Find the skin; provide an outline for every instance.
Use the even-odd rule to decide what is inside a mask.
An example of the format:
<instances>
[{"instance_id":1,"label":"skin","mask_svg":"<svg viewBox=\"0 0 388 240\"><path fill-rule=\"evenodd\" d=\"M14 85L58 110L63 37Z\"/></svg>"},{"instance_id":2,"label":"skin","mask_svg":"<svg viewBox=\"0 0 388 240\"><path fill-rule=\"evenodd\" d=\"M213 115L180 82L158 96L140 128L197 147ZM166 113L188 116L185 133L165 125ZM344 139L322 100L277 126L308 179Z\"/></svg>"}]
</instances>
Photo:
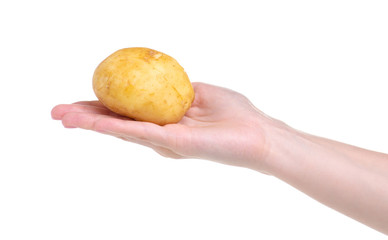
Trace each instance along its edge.
<instances>
[{"instance_id":1,"label":"skin","mask_svg":"<svg viewBox=\"0 0 388 240\"><path fill-rule=\"evenodd\" d=\"M110 111L97 101L79 102L72 104L64 104L54 107L52 111L52 119L61 120L64 126L68 128L80 128L95 131L120 138L124 140L148 146L163 156L174 158L197 158L210 160L229 165L244 167L277 177L324 204L383 233L388 235L388 155L364 149L327 139L311 135L294 129L282 122L266 115L259 110L244 96L231 90L202 83L193 83L195 94L195 99L191 107L179 123L162 126L150 123L134 121L120 116Z\"/></svg>"}]
</instances>

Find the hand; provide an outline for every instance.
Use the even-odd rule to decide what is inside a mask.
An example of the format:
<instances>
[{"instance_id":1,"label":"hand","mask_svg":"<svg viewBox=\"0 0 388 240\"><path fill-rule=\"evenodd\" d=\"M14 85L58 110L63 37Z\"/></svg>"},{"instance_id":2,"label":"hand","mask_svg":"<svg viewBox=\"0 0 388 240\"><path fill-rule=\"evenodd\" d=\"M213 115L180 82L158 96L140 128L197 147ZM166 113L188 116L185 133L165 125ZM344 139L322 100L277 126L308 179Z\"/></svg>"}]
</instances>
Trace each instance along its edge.
<instances>
[{"instance_id":1,"label":"hand","mask_svg":"<svg viewBox=\"0 0 388 240\"><path fill-rule=\"evenodd\" d=\"M52 111L52 118L62 120L64 127L77 127L96 131L150 147L165 157L179 158L202 158L236 166L242 166L270 174L286 182L326 205L384 233L388 235L388 193L387 189L388 155L374 152L300 132L277 120L271 118L262 113L251 104L243 95L227 89L201 83L193 83L195 94L195 99L191 107L179 123L162 126L145 122L134 121L116 114L110 111L97 101L83 102L67 105L58 105Z\"/></svg>"},{"instance_id":2,"label":"hand","mask_svg":"<svg viewBox=\"0 0 388 240\"><path fill-rule=\"evenodd\" d=\"M56 106L52 111L52 118L61 120L64 126L70 128L81 128L95 131L117 137L127 141L144 145L150 147L163 156L174 158L200 158L217 161L226 164L251 168L259 171L266 172L266 161L268 150L266 129L275 121L263 114L253 106L247 98L242 95L231 90L202 83L193 83L195 94L195 99L190 109L179 123L160 126L152 123L135 121L118 115L107 109L99 101L79 102L72 104Z\"/></svg>"}]
</instances>

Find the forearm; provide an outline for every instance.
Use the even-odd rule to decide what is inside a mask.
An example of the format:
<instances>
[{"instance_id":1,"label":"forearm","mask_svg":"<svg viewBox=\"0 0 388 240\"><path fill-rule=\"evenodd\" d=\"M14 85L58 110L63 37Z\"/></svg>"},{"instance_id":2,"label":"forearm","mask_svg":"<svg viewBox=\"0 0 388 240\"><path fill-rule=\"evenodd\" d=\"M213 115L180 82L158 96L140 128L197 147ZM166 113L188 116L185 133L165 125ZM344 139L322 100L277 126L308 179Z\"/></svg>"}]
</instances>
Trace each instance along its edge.
<instances>
[{"instance_id":1,"label":"forearm","mask_svg":"<svg viewBox=\"0 0 388 240\"><path fill-rule=\"evenodd\" d=\"M284 127L273 132L275 138L272 142L269 155L269 173L277 177L326 205L388 235L388 155L374 152L326 139L296 131L288 127Z\"/></svg>"}]
</instances>

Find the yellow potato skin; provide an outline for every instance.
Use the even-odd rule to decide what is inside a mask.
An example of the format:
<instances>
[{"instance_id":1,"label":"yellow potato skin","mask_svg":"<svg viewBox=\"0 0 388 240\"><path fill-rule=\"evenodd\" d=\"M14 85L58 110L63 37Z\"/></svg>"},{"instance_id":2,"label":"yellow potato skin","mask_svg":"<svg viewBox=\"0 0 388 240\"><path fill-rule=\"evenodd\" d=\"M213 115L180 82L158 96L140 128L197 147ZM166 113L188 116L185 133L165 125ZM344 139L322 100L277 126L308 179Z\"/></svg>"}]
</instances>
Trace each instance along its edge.
<instances>
[{"instance_id":1,"label":"yellow potato skin","mask_svg":"<svg viewBox=\"0 0 388 240\"><path fill-rule=\"evenodd\" d=\"M127 48L116 51L99 64L94 73L93 78L93 89L100 102L112 111L124 116L137 120L150 122L162 125L179 122L190 107L194 97L194 91L190 81L182 66L173 58L161 52L147 48Z\"/></svg>"}]
</instances>

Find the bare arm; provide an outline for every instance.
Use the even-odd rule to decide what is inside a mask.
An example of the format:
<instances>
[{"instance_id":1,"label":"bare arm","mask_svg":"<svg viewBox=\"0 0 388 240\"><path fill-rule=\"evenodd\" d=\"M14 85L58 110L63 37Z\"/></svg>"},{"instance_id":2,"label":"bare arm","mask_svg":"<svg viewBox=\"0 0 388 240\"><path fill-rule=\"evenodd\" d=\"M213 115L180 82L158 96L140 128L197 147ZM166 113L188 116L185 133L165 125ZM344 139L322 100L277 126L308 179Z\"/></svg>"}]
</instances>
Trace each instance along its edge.
<instances>
[{"instance_id":1,"label":"bare arm","mask_svg":"<svg viewBox=\"0 0 388 240\"><path fill-rule=\"evenodd\" d=\"M62 121L64 127L76 127L91 130L110 135L132 142L148 146L164 156L175 158L199 158L211 160L226 164L250 168L277 177L326 205L351 217L383 233L388 234L388 155L367 150L300 132L275 119L271 118L254 107L249 100L240 94L230 90L201 83L194 83L195 99L192 106L182 120L177 124L170 124L162 127L151 123L138 122L123 118L111 112L97 101L87 102L79 102L75 104L59 105L52 110L52 118Z\"/></svg>"},{"instance_id":2,"label":"bare arm","mask_svg":"<svg viewBox=\"0 0 388 240\"><path fill-rule=\"evenodd\" d=\"M286 182L324 204L348 216L388 235L388 155L363 149L342 143L296 131L285 126L280 132L276 138L276 143L273 148L270 173Z\"/></svg>"}]
</instances>

